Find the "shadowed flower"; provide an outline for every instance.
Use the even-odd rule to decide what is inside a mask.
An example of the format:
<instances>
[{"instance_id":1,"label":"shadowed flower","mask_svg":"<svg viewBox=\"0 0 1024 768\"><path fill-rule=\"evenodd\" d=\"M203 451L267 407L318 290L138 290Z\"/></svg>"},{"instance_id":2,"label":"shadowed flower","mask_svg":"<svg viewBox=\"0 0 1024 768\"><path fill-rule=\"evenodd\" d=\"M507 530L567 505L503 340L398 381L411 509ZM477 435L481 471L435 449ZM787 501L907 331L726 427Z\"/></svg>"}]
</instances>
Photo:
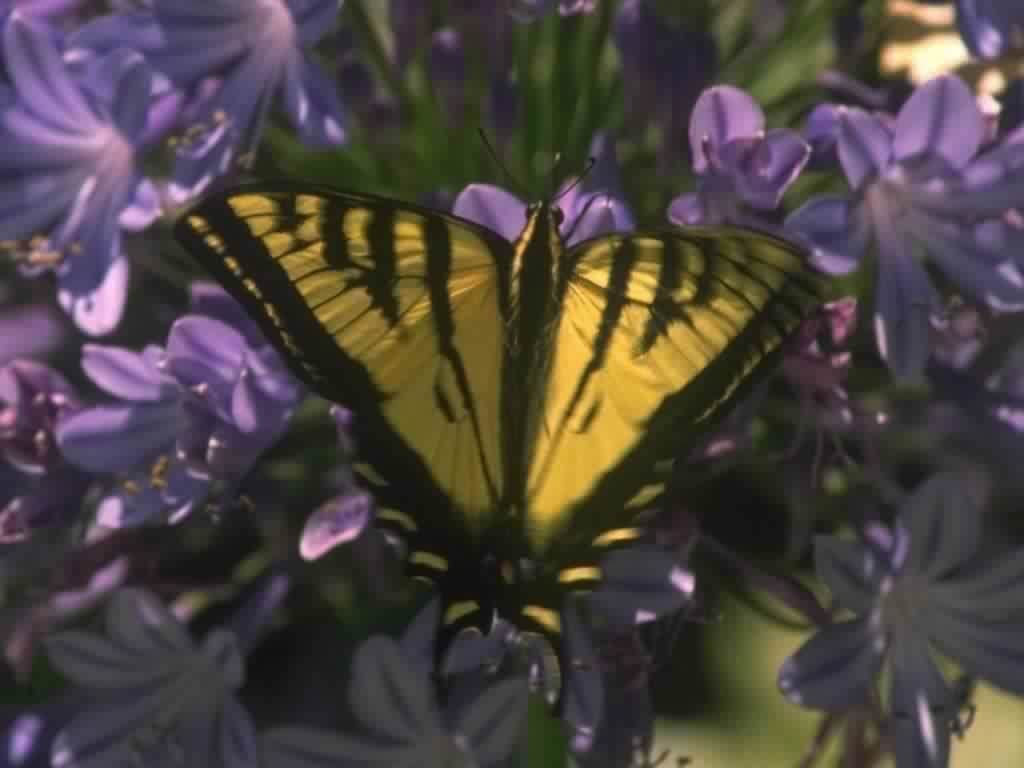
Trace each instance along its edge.
<instances>
[{"instance_id":1,"label":"shadowed flower","mask_svg":"<svg viewBox=\"0 0 1024 768\"><path fill-rule=\"evenodd\" d=\"M621 57L626 117L634 129L644 129L649 118L660 128L662 152L677 152L681 145L676 138L684 135L686 122L700 93L710 82L717 65L718 55L715 41L705 30L672 24L660 15L650 0L624 0L614 21L614 39Z\"/></svg>"},{"instance_id":2,"label":"shadowed flower","mask_svg":"<svg viewBox=\"0 0 1024 768\"><path fill-rule=\"evenodd\" d=\"M727 223L763 229L772 223L764 216L776 210L786 189L797 177L809 159L810 147L797 133L784 129L765 131L763 113L753 98L741 90L730 86L716 86L703 92L694 107L689 126L689 137L694 170L698 178L697 192L678 197L669 205L668 218L678 225L717 224Z\"/></svg>"},{"instance_id":3,"label":"shadowed flower","mask_svg":"<svg viewBox=\"0 0 1024 768\"><path fill-rule=\"evenodd\" d=\"M141 354L123 348L85 345L81 366L96 385L122 402L89 408L62 422L58 431L59 446L70 461L90 471L117 475L126 479L100 502L98 513L101 524L114 527L140 523L166 513L172 522L183 518L208 496L213 482L235 485L264 450L281 435L302 393L274 351L264 342L255 344L236 328L211 316L185 315L172 326L165 349L150 345Z\"/></svg>"},{"instance_id":4,"label":"shadowed flower","mask_svg":"<svg viewBox=\"0 0 1024 768\"><path fill-rule=\"evenodd\" d=\"M72 40L73 47L101 51L125 45L143 52L153 67L190 98L206 84L214 83L214 92L202 102L186 129L186 140L181 146L170 195L177 203L202 192L214 177L228 171L236 158L247 162L261 137L267 113L278 96L301 141L316 147L340 144L344 139L341 105L331 80L308 49L332 30L339 10L339 0L221 0L213 5L205 0L154 0L149 8L102 17L84 27Z\"/></svg>"},{"instance_id":5,"label":"shadowed flower","mask_svg":"<svg viewBox=\"0 0 1024 768\"><path fill-rule=\"evenodd\" d=\"M440 706L435 695L433 680L429 673L432 663L431 645L440 617L438 602L432 600L410 626L400 644L385 636L373 636L355 652L348 703L360 726L360 735L351 735L298 726L273 729L264 737L265 764L279 768L341 768L354 764L392 768L417 768L421 766L473 765L488 768L502 766L521 746L526 727L527 685L523 678L488 679L480 691L459 705Z\"/></svg>"},{"instance_id":6,"label":"shadowed flower","mask_svg":"<svg viewBox=\"0 0 1024 768\"><path fill-rule=\"evenodd\" d=\"M981 58L996 58L1010 50L1024 45L1024 5L1006 0L955 0L957 26L966 45L972 54Z\"/></svg>"},{"instance_id":7,"label":"shadowed flower","mask_svg":"<svg viewBox=\"0 0 1024 768\"><path fill-rule=\"evenodd\" d=\"M963 702L961 693L943 677L933 657L933 648L959 663L964 671L1020 695L1024 690L1024 664L1018 651L1024 638L1024 604L1019 597L1024 571L1024 560L1018 551L998 559L980 558L982 492L977 478L949 473L932 476L906 500L892 529L872 523L863 542L820 536L815 543L816 574L828 586L839 605L856 616L824 627L780 667L779 688L792 702L837 713L869 703L872 688L884 664L890 672L887 709L897 767L945 766L949 756L950 728Z\"/></svg>"},{"instance_id":8,"label":"shadowed flower","mask_svg":"<svg viewBox=\"0 0 1024 768\"><path fill-rule=\"evenodd\" d=\"M840 274L856 269L871 245L876 246L878 263L874 328L879 353L896 375L919 374L929 356L930 316L941 309L938 295L918 256L923 253L973 299L1001 311L1024 309L1024 280L1020 268L1020 253L1024 253L1024 232L1013 228L1003 217L1008 209L1024 203L1023 144L1003 143L975 157L985 132L984 120L968 87L956 77L943 75L918 88L893 120L857 109L840 109L836 123L838 155L854 198L826 197L811 199L787 219L787 229L810 242L814 262L827 273Z\"/></svg>"},{"instance_id":9,"label":"shadowed flower","mask_svg":"<svg viewBox=\"0 0 1024 768\"><path fill-rule=\"evenodd\" d=\"M106 636L84 631L57 632L45 640L50 661L71 681L95 695L95 699L57 734L50 753L53 768L73 768L104 765L176 765L247 768L258 764L257 738L252 721L235 694L244 680L244 660L233 633L220 629L212 630L199 646L191 638L186 627L152 595L142 590L124 589L112 596L106 611Z\"/></svg>"},{"instance_id":10,"label":"shadowed flower","mask_svg":"<svg viewBox=\"0 0 1024 768\"><path fill-rule=\"evenodd\" d=\"M75 392L60 374L41 364L19 359L0 368L0 456L11 468L0 485L0 544L26 539L35 530L61 522L69 522L78 511L88 482L87 475L65 462L56 446L55 429L58 422L80 408Z\"/></svg>"},{"instance_id":11,"label":"shadowed flower","mask_svg":"<svg viewBox=\"0 0 1024 768\"><path fill-rule=\"evenodd\" d=\"M121 318L126 292L129 264L121 252L120 228L142 228L157 215L150 185L140 175L137 152L149 102L151 73L139 54L120 49L111 52L78 77L66 67L48 29L16 12L3 30L3 57L13 85L13 101L0 115L0 171L4 175L3 202L0 211L0 239L28 273L51 270L57 274L59 302L82 330L96 335L111 331Z\"/></svg>"}]
</instances>

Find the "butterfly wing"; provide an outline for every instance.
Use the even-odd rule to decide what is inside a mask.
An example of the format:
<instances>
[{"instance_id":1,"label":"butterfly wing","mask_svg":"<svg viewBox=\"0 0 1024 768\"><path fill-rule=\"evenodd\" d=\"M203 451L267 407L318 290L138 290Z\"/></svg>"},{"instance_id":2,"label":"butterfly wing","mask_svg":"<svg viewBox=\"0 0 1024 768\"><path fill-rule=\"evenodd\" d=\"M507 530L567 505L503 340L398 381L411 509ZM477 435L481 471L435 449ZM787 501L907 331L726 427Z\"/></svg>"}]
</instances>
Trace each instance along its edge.
<instances>
[{"instance_id":1,"label":"butterfly wing","mask_svg":"<svg viewBox=\"0 0 1024 768\"><path fill-rule=\"evenodd\" d=\"M766 370L784 342L821 298L821 282L806 268L804 254L795 246L768 235L728 228L693 229L646 234L621 234L601 237L577 245L567 254L573 270L552 339L550 367L543 394L536 402L542 410L533 440L528 480L528 535L535 554L589 545L595 537L607 534L639 491L648 497L660 487L649 472L659 459L678 455Z\"/></svg>"},{"instance_id":2,"label":"butterfly wing","mask_svg":"<svg viewBox=\"0 0 1024 768\"><path fill-rule=\"evenodd\" d=\"M408 488L418 504L432 506L431 515L442 516L446 506L452 516L451 527L482 528L502 494L500 399L504 326L499 285L510 258L511 245L488 230L450 216L380 198L304 186L263 184L239 187L204 201L177 222L176 236L247 310L300 378L317 393L354 410L360 430L360 453L390 486Z\"/></svg>"}]
</instances>

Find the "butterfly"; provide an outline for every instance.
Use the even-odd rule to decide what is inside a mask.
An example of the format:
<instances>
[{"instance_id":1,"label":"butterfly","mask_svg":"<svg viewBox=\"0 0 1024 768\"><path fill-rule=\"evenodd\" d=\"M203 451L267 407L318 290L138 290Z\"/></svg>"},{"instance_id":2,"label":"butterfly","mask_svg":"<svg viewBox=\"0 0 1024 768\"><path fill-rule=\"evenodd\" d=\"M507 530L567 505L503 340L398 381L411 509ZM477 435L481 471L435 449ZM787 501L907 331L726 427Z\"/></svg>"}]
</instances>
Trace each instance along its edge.
<instances>
[{"instance_id":1,"label":"butterfly","mask_svg":"<svg viewBox=\"0 0 1024 768\"><path fill-rule=\"evenodd\" d=\"M378 500L377 523L405 541L409 573L435 584L443 598L445 631L474 627L486 633L496 616L555 640L562 629L560 610L568 594L591 591L602 582L601 557L641 534L632 516L664 489L655 466L685 451L773 366L786 340L821 301L822 286L799 247L770 235L723 226L602 235L567 248L559 231L563 212L549 201L529 205L525 225L514 243L471 221L412 204L300 183L257 183L229 189L206 199L177 222L176 237L253 317L293 370L313 391L354 411L362 473Z\"/></svg>"}]
</instances>

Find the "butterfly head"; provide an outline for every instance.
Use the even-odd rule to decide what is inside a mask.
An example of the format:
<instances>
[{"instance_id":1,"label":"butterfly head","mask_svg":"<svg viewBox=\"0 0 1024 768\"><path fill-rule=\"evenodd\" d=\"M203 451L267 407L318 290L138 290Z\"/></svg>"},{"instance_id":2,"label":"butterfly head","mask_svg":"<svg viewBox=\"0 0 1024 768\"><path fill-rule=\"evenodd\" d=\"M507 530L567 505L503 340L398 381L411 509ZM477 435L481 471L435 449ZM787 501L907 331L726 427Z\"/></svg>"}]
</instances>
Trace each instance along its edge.
<instances>
[{"instance_id":1,"label":"butterfly head","mask_svg":"<svg viewBox=\"0 0 1024 768\"><path fill-rule=\"evenodd\" d=\"M549 233L558 233L565 219L564 211L554 202L542 200L528 204L526 210L527 228L533 231L534 236Z\"/></svg>"}]
</instances>

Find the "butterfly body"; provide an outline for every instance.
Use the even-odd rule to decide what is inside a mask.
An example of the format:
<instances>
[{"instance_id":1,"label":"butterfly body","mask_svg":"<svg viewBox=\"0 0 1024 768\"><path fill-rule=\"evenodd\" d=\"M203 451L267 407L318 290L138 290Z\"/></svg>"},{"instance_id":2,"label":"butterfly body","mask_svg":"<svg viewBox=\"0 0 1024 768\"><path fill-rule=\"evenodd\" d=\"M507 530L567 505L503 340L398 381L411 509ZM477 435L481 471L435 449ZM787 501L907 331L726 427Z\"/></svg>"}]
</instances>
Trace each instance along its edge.
<instances>
[{"instance_id":1,"label":"butterfly body","mask_svg":"<svg viewBox=\"0 0 1024 768\"><path fill-rule=\"evenodd\" d=\"M237 188L208 199L179 221L176 236L252 315L298 376L319 394L354 410L360 456L374 471L379 523L408 542L410 571L435 583L446 601L445 626L489 628L496 614L524 627L557 636L562 603L568 593L593 589L601 580L600 559L608 549L637 536L631 516L661 490L654 464L680 454L771 367L786 338L820 300L820 283L806 269L799 249L767 235L726 228L614 234L567 247L560 232L561 211L546 202L530 206L521 234L514 243L477 224L414 205L314 186L262 184Z\"/></svg>"}]
</instances>

